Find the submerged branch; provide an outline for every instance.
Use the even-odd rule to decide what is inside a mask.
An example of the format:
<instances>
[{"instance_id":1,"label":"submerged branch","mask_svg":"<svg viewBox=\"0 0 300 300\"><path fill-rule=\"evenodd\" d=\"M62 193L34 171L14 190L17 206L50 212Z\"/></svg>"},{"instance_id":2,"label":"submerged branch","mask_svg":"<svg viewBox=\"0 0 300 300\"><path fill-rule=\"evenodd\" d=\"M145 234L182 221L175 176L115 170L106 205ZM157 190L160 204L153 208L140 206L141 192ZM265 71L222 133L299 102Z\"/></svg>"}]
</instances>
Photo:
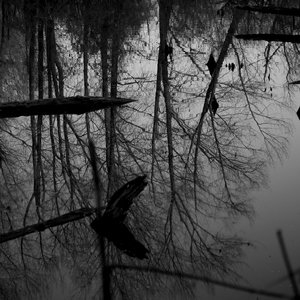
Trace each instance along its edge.
<instances>
[{"instance_id":1,"label":"submerged branch","mask_svg":"<svg viewBox=\"0 0 300 300\"><path fill-rule=\"evenodd\" d=\"M132 99L118 98L89 97L88 97L78 96L74 97L70 97L47 99L40 100L34 101L12 102L0 103L0 118L11 118L23 116L38 115L75 114L83 114L89 112L107 108L115 106L119 106L125 104L136 101Z\"/></svg>"},{"instance_id":2,"label":"submerged branch","mask_svg":"<svg viewBox=\"0 0 300 300\"><path fill-rule=\"evenodd\" d=\"M294 8L273 7L253 6L243 6L237 5L236 7L237 9L250 11L263 13L285 15L296 16L300 16L300 9Z\"/></svg>"},{"instance_id":3,"label":"submerged branch","mask_svg":"<svg viewBox=\"0 0 300 300\"><path fill-rule=\"evenodd\" d=\"M61 225L81 219L91 215L95 213L97 209L95 208L91 208L85 207L87 208L82 208L71 212L52 219L50 219L44 222L31 225L27 226L23 228L6 233L0 235L0 244L4 242L28 235L29 234L36 232L41 232L48 228L55 227Z\"/></svg>"},{"instance_id":4,"label":"submerged branch","mask_svg":"<svg viewBox=\"0 0 300 300\"><path fill-rule=\"evenodd\" d=\"M291 299L289 300L295 299L294 297L289 295L262 290L244 286L240 286L235 284L229 283L222 281L213 279L206 276L201 276L194 274L190 274L182 272L162 270L163 269L156 268L142 267L138 266L120 265L116 264L109 267L112 269L133 270L143 272L150 272L163 275L175 277L179 277L186 278L192 280L196 280L205 282L209 282L216 285L229 288L254 294L267 296L276 298L287 299Z\"/></svg>"},{"instance_id":5,"label":"submerged branch","mask_svg":"<svg viewBox=\"0 0 300 300\"><path fill-rule=\"evenodd\" d=\"M239 34L234 37L238 39L249 40L256 40L260 41L262 40L272 42L272 41L277 42L281 42L300 43L300 36L296 35L276 34Z\"/></svg>"}]
</instances>

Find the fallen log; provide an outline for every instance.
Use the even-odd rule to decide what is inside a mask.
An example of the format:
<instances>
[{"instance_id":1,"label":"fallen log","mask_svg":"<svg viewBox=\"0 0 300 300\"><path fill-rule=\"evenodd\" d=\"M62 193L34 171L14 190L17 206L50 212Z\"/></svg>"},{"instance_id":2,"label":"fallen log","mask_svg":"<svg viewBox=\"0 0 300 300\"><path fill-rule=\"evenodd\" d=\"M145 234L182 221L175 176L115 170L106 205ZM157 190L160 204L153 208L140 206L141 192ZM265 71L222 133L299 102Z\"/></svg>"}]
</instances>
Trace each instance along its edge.
<instances>
[{"instance_id":1,"label":"fallen log","mask_svg":"<svg viewBox=\"0 0 300 300\"><path fill-rule=\"evenodd\" d=\"M36 100L32 101L12 102L0 103L0 118L11 118L23 116L40 115L74 114L83 114L89 112L107 108L122 105L136 101L132 99L118 98L89 97L80 96L75 97L53 98Z\"/></svg>"},{"instance_id":2,"label":"fallen log","mask_svg":"<svg viewBox=\"0 0 300 300\"><path fill-rule=\"evenodd\" d=\"M6 233L0 235L0 244L17 238L22 237L35 232L41 232L48 228L55 227L61 225L81 219L91 215L95 213L97 209L95 208L83 208L65 214L55 218L47 220L47 221L41 223L37 223L32 225L27 226L23 228Z\"/></svg>"}]
</instances>

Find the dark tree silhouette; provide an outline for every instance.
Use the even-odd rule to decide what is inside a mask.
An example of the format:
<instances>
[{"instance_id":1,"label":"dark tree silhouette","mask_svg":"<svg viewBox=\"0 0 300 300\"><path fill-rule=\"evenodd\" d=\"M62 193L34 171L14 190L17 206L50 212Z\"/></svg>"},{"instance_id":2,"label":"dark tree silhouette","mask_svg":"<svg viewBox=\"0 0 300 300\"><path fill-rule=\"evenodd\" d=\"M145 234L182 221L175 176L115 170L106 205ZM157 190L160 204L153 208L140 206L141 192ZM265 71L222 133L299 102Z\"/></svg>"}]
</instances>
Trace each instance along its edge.
<instances>
[{"instance_id":1,"label":"dark tree silhouette","mask_svg":"<svg viewBox=\"0 0 300 300\"><path fill-rule=\"evenodd\" d=\"M105 213L92 221L91 226L97 233L104 236L118 248L129 256L138 258L139 259L146 259L149 252L149 250L137 240L124 223L129 209L135 197L140 194L147 184L146 180L146 176L140 176L135 179L127 183L114 193L109 202Z\"/></svg>"},{"instance_id":2,"label":"dark tree silhouette","mask_svg":"<svg viewBox=\"0 0 300 300\"><path fill-rule=\"evenodd\" d=\"M171 62L173 58L173 48L171 44L171 42L169 46L167 42L165 42L165 55L167 60L168 54L170 57Z\"/></svg>"},{"instance_id":3,"label":"dark tree silhouette","mask_svg":"<svg viewBox=\"0 0 300 300\"><path fill-rule=\"evenodd\" d=\"M207 64L206 64L209 70L211 76L212 76L216 66L216 62L212 53L211 53L208 61Z\"/></svg>"},{"instance_id":4,"label":"dark tree silhouette","mask_svg":"<svg viewBox=\"0 0 300 300\"><path fill-rule=\"evenodd\" d=\"M211 105L214 116L216 114L217 110L219 107L219 105L215 97L214 95L213 98Z\"/></svg>"},{"instance_id":5,"label":"dark tree silhouette","mask_svg":"<svg viewBox=\"0 0 300 300\"><path fill-rule=\"evenodd\" d=\"M211 76L212 76L216 66L216 62L212 53L211 52L210 57L206 65L207 65ZM215 97L214 95L211 103L211 107L214 115L216 114L217 110L219 107L219 105Z\"/></svg>"}]
</instances>

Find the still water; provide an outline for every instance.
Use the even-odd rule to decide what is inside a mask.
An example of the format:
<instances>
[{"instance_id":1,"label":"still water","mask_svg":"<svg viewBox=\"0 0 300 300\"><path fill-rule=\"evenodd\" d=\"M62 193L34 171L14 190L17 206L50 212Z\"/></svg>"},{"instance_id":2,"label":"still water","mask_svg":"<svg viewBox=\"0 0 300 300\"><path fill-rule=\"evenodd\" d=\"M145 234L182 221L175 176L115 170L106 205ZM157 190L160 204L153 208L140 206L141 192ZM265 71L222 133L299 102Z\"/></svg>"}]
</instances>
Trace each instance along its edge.
<instances>
[{"instance_id":1,"label":"still water","mask_svg":"<svg viewBox=\"0 0 300 300\"><path fill-rule=\"evenodd\" d=\"M276 232L280 229L282 233L293 270L298 272L296 279L300 289L300 258L299 256L300 244L299 234L300 226L300 122L295 113L292 117L295 130L291 140L289 157L285 158L282 163L277 162L274 168L270 168L270 181L269 188L254 193L256 216L252 225L246 222L240 222L237 226L237 231L253 242L256 247L255 249L250 248L246 249L245 263L249 266L240 269L240 274L245 277L246 282L240 282L240 285L249 286L256 289L282 293L293 296L293 290L287 275L287 271L279 244L278 238ZM202 299L213 300L218 299L222 300L255 299L274 299L274 298L246 293L218 287L215 290L215 295L207 294Z\"/></svg>"}]
</instances>

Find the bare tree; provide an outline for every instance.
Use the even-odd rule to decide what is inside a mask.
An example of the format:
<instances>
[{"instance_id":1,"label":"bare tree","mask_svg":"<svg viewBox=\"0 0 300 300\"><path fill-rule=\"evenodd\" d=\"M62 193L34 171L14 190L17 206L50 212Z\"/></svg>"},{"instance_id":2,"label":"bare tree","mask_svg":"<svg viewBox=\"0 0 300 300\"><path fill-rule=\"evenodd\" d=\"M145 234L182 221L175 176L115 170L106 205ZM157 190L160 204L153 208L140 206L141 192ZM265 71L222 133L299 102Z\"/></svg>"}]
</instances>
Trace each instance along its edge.
<instances>
[{"instance_id":1,"label":"bare tree","mask_svg":"<svg viewBox=\"0 0 300 300\"><path fill-rule=\"evenodd\" d=\"M112 296L133 299L145 291L150 295L157 293L162 286L170 291L176 286L176 291L191 292L194 284L183 276L176 276L171 280L151 273L151 269L157 268L168 273L181 274L193 272L214 279L239 279L236 267L241 262L244 246L251 245L240 237L223 229L243 216L251 219L254 213L249 192L267 183L267 166L286 153L288 138L283 132L290 130L289 124L273 113L273 107L289 106L284 100L263 90L270 87L275 70L272 58L281 57L286 47L280 51L270 45L266 56L259 57L248 54L254 49L233 37L242 30L273 25L275 34L280 20L261 18L259 24L250 11L238 9L228 1L222 18L217 18L217 9L207 1L192 1L188 7L185 1L169 0L151 4L145 1L90 1L85 2L25 1L23 7L16 3L9 6L4 0L5 8L16 14L8 16L25 25L25 34L18 28L10 28L10 39L16 39L23 35L23 52L27 57L27 91L17 89L33 102L56 98L62 99L78 96L135 99L139 102L81 115L62 115L36 116L14 119L1 128L1 143L0 154L2 163L1 192L2 216L1 233L29 227L36 232L1 245L1 262L8 278L1 290L5 297L17 298L24 290L31 294L36 290L45 291L55 270L62 265L70 270L79 292L91 289L90 294L97 298L102 290L100 282L101 261L96 236L90 226L91 216L57 226L49 226L48 220L62 217L74 210L94 212L95 190L88 148L88 139L94 139L101 197L108 201L113 193L125 183L137 176L147 175L149 186L134 202L125 223L132 233L150 251L149 260L139 261L125 255L108 242L104 250L109 264L134 265L133 269L114 268L110 275ZM206 65L211 54L216 61L211 73ZM5 52L6 35L2 34L2 56ZM292 46L285 57L297 57ZM217 111L211 110L214 99L220 104ZM139 267L146 268L150 272L135 272ZM230 70L225 65L229 64L236 66ZM247 5L249 1L240 1L240 5ZM258 56L265 49L257 49ZM39 227L41 223L48 227Z\"/></svg>"}]
</instances>

